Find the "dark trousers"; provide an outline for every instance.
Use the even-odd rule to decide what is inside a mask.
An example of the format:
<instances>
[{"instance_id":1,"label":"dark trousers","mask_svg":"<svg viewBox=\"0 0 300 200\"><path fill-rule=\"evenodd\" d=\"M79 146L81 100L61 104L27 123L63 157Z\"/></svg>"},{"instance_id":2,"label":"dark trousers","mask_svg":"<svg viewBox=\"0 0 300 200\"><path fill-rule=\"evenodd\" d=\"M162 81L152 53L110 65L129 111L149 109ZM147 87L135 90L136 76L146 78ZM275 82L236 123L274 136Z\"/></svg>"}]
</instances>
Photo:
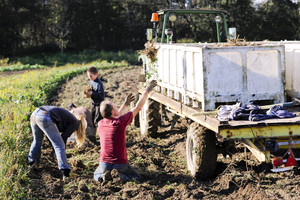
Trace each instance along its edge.
<instances>
[{"instance_id":1,"label":"dark trousers","mask_svg":"<svg viewBox=\"0 0 300 200\"><path fill-rule=\"evenodd\" d=\"M100 109L100 105L97 105L92 103L91 109L92 119L95 127L98 127L98 122L102 119L104 118L101 116Z\"/></svg>"}]
</instances>

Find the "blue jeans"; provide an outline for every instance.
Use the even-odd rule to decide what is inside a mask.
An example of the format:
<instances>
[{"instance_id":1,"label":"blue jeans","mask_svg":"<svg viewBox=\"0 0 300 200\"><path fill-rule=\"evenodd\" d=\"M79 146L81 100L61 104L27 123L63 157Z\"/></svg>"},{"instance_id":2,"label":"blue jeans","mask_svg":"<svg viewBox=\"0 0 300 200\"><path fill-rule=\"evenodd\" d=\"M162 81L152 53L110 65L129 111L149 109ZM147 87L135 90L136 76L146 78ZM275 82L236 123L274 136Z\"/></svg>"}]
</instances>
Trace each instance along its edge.
<instances>
[{"instance_id":1,"label":"blue jeans","mask_svg":"<svg viewBox=\"0 0 300 200\"><path fill-rule=\"evenodd\" d=\"M56 124L52 121L49 115L44 111L39 108L38 108L32 113L31 117L30 122L33 135L33 141L31 145L28 157L28 159L30 163L35 162L39 162L41 151L42 142L44 137L44 133L47 136L51 143L55 151L59 169L71 169L70 165L67 162L67 158L65 148L65 144L58 129Z\"/></svg>"},{"instance_id":2,"label":"blue jeans","mask_svg":"<svg viewBox=\"0 0 300 200\"><path fill-rule=\"evenodd\" d=\"M100 162L99 165L94 173L94 179L98 181L99 181L99 178L103 178L102 177L106 171L110 171L113 169L117 169L121 178L122 182L125 182L129 180L134 179L138 180L139 179L139 175L138 171L127 163L128 164L114 164L102 162Z\"/></svg>"}]
</instances>

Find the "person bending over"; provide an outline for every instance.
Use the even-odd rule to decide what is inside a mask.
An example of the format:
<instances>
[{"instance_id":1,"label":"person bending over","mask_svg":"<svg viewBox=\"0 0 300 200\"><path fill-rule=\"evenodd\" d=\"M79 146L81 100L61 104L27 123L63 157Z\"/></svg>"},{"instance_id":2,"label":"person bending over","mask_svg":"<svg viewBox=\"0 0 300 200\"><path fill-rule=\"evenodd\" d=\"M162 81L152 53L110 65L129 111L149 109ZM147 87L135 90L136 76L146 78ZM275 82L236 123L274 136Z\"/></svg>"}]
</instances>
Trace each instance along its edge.
<instances>
[{"instance_id":1,"label":"person bending over","mask_svg":"<svg viewBox=\"0 0 300 200\"><path fill-rule=\"evenodd\" d=\"M72 103L67 106L67 110L68 110L73 114L76 116L78 116L82 115L85 119L87 123L86 132L86 138L87 138L92 142L95 144L96 144L96 130L94 126L94 125L90 111L86 108L81 106L79 107L77 107ZM69 138L68 141L72 141L73 142L75 141L75 137L73 133Z\"/></svg>"},{"instance_id":2,"label":"person bending over","mask_svg":"<svg viewBox=\"0 0 300 200\"><path fill-rule=\"evenodd\" d=\"M38 164L40 159L42 142L45 134L53 146L55 152L59 168L63 175L64 180L68 177L71 170L71 168L67 161L67 158L65 148L68 137L74 132L76 137L77 144L81 145L84 143L85 137L86 122L83 116L75 116L66 109L54 106L41 106L34 111L31 115L30 122L33 135L33 141L31 145L28 157L29 167L32 168Z\"/></svg>"},{"instance_id":3,"label":"person bending over","mask_svg":"<svg viewBox=\"0 0 300 200\"><path fill-rule=\"evenodd\" d=\"M156 86L157 82L153 79L149 84L134 108L130 111L128 113L124 114L126 108L134 98L132 94L129 94L120 109L118 110L116 105L110 101L103 101L100 107L100 111L103 118L98 124L98 131L100 138L101 151L100 154L100 161L99 165L94 173L94 179L100 182L104 181L110 177L111 179L110 172L113 169L117 169L122 182L125 182L131 179L139 179L139 174L136 169L129 165L127 156L126 141L126 127L131 123L133 119L143 107L148 97L149 92Z\"/></svg>"}]
</instances>

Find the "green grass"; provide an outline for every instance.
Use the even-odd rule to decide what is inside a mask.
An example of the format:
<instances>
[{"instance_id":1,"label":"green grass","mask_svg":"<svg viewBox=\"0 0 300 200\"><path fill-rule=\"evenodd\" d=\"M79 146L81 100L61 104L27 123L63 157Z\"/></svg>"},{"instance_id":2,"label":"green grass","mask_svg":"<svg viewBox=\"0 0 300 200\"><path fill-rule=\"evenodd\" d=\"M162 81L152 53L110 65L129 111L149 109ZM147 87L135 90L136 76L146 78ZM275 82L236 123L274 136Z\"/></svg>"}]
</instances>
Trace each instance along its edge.
<instances>
[{"instance_id":1,"label":"green grass","mask_svg":"<svg viewBox=\"0 0 300 200\"><path fill-rule=\"evenodd\" d=\"M100 61L98 60L85 65L81 64L69 64L59 67L55 67L44 70L34 70L26 73L15 75L11 75L0 79L0 199L26 199L30 198L27 193L29 181L27 177L27 157L32 137L30 126L30 115L39 106L47 104L50 98L56 91L58 87L68 79L86 71L91 66L95 66L99 68L107 68L124 66L128 66L128 63L124 61L120 62L116 62Z\"/></svg>"},{"instance_id":2,"label":"green grass","mask_svg":"<svg viewBox=\"0 0 300 200\"><path fill-rule=\"evenodd\" d=\"M115 52L103 51L89 50L85 50L80 52L74 53L68 53L60 54L62 53L50 54L42 54L20 57L5 59L3 59L3 63L13 64L14 63L19 63L33 65L38 64L36 65L59 66L64 65L68 63L75 63L79 64L88 63L98 60L101 61L105 60L109 62L118 62L125 61L132 65L136 65L141 63L137 60L139 55L137 51L131 50L119 51Z\"/></svg>"},{"instance_id":3,"label":"green grass","mask_svg":"<svg viewBox=\"0 0 300 200\"><path fill-rule=\"evenodd\" d=\"M33 65L27 64L23 65L25 64L15 64L13 65L4 66L0 67L0 72L7 71L16 71L30 69L40 69L45 68L48 66L35 64Z\"/></svg>"},{"instance_id":4,"label":"green grass","mask_svg":"<svg viewBox=\"0 0 300 200\"><path fill-rule=\"evenodd\" d=\"M28 148L29 148L31 140L31 132L29 124L29 118L32 111L37 107L43 104L46 104L51 95L57 88L61 84L68 78L84 72L87 70L87 66L81 66L67 66L59 68L53 68L41 71L37 70L22 74L3 78L0 82L0 104L1 108L0 113L1 118L0 125L0 181L0 196L8 198L22 198L26 197L26 189L27 177L26 172Z\"/></svg>"}]
</instances>

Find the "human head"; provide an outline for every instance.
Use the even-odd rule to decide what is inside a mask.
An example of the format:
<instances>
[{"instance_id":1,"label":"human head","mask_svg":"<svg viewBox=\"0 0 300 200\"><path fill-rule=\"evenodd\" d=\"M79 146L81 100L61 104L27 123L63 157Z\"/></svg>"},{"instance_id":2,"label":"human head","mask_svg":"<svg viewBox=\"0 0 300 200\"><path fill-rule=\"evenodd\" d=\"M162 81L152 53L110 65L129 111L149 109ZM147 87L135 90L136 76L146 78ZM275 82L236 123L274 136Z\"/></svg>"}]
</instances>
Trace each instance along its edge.
<instances>
[{"instance_id":1,"label":"human head","mask_svg":"<svg viewBox=\"0 0 300 200\"><path fill-rule=\"evenodd\" d=\"M87 71L87 74L90 80L94 81L98 76L98 69L97 68L93 66L94 67L90 67Z\"/></svg>"},{"instance_id":2,"label":"human head","mask_svg":"<svg viewBox=\"0 0 300 200\"><path fill-rule=\"evenodd\" d=\"M117 117L119 114L118 110L115 104L110 101L106 100L102 102L101 103L100 108L100 112L103 118Z\"/></svg>"},{"instance_id":3,"label":"human head","mask_svg":"<svg viewBox=\"0 0 300 200\"><path fill-rule=\"evenodd\" d=\"M87 125L87 121L85 119L83 115L78 115L80 116L75 116L77 119L79 123L77 130L74 131L75 137L76 142L78 146L82 146L85 140L86 130Z\"/></svg>"}]
</instances>

